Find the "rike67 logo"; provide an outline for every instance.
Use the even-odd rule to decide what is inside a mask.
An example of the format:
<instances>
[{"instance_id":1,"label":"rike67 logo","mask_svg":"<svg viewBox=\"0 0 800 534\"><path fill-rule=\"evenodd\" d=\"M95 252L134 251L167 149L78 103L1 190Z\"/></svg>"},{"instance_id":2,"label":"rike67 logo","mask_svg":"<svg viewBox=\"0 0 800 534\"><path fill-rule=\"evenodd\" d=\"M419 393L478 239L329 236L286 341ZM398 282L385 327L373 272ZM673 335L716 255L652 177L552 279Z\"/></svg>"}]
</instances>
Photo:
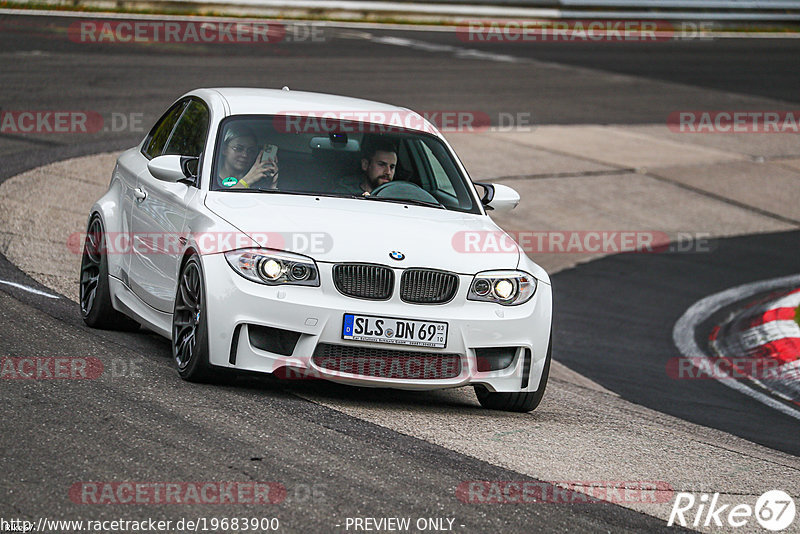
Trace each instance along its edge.
<instances>
[{"instance_id":1,"label":"rike67 logo","mask_svg":"<svg viewBox=\"0 0 800 534\"><path fill-rule=\"evenodd\" d=\"M753 506L747 503L723 503L718 492L711 495L704 493L697 497L693 493L677 492L667 524L669 527L677 524L684 527L748 527L747 531L752 532L756 528L753 519L764 529L775 532L784 530L794 523L796 512L795 502L790 495L780 490L772 490L766 492L759 497Z\"/></svg>"}]
</instances>

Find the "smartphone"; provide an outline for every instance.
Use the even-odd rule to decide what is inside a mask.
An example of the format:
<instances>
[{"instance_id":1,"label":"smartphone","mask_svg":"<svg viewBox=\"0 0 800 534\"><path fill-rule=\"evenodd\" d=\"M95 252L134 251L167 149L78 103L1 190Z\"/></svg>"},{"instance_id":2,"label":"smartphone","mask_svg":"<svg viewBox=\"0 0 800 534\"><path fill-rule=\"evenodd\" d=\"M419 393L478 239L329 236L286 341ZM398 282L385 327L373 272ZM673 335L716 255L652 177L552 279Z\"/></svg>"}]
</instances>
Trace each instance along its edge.
<instances>
[{"instance_id":1,"label":"smartphone","mask_svg":"<svg viewBox=\"0 0 800 534\"><path fill-rule=\"evenodd\" d=\"M261 162L265 162L270 161L277 164L277 153L278 149L277 145L269 144L264 144L261 155Z\"/></svg>"}]
</instances>

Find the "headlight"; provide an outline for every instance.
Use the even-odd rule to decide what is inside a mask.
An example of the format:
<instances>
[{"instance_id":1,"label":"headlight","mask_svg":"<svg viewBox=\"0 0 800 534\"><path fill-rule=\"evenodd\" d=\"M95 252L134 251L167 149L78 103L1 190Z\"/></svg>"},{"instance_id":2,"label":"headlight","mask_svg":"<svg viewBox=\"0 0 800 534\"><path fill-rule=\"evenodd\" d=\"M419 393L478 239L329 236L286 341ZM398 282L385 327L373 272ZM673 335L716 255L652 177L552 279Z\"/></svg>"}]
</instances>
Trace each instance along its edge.
<instances>
[{"instance_id":1,"label":"headlight","mask_svg":"<svg viewBox=\"0 0 800 534\"><path fill-rule=\"evenodd\" d=\"M281 285L286 284L312 286L319 286L318 270L315 263L311 258L287 252L272 251L265 249L240 249L225 253L226 260L235 271L244 277L252 281L269 285Z\"/></svg>"},{"instance_id":2,"label":"headlight","mask_svg":"<svg viewBox=\"0 0 800 534\"><path fill-rule=\"evenodd\" d=\"M537 281L532 275L521 271L488 271L476 275L472 281L468 295L468 300L493 302L505 305L518 305L528 301L533 295L537 286Z\"/></svg>"}]
</instances>

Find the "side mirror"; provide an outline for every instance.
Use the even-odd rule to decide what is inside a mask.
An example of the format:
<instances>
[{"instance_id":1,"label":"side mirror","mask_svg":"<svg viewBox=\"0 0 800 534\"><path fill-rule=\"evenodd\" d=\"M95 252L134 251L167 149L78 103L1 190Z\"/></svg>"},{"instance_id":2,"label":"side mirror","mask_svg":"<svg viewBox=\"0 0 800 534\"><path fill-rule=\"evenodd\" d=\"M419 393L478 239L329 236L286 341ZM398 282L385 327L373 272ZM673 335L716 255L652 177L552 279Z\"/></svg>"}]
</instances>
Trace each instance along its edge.
<instances>
[{"instance_id":1,"label":"side mirror","mask_svg":"<svg viewBox=\"0 0 800 534\"><path fill-rule=\"evenodd\" d=\"M189 180L193 183L196 181L199 161L198 157L183 156L177 155L162 155L154 158L148 162L147 166L150 173L157 179L168 182L177 182Z\"/></svg>"},{"instance_id":2,"label":"side mirror","mask_svg":"<svg viewBox=\"0 0 800 534\"><path fill-rule=\"evenodd\" d=\"M519 194L512 188L501 184L495 184L475 182L475 185L483 189L483 194L481 198L481 202L487 210L494 210L500 212L504 212L513 210L519 204L520 198Z\"/></svg>"}]
</instances>

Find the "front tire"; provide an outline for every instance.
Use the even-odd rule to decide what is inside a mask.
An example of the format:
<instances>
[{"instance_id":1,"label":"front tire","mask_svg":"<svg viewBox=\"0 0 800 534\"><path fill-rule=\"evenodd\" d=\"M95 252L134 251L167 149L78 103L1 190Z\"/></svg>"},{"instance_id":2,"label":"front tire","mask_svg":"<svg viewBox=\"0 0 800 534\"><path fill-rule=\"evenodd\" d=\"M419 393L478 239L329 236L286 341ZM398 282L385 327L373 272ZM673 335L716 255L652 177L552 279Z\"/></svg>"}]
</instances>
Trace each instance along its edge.
<instances>
[{"instance_id":1,"label":"front tire","mask_svg":"<svg viewBox=\"0 0 800 534\"><path fill-rule=\"evenodd\" d=\"M537 408L541 401L544 395L549 375L552 347L552 334L549 341L544 367L538 389L534 392L491 392L484 386L476 386L475 389L476 396L481 406L487 409L517 412L530 412Z\"/></svg>"},{"instance_id":2,"label":"front tire","mask_svg":"<svg viewBox=\"0 0 800 534\"><path fill-rule=\"evenodd\" d=\"M193 382L209 381L210 375L205 284L200 256L193 254L182 267L179 278L173 314L172 333L172 354L180 376L185 380Z\"/></svg>"},{"instance_id":3,"label":"front tire","mask_svg":"<svg viewBox=\"0 0 800 534\"><path fill-rule=\"evenodd\" d=\"M89 224L83 249L80 272L79 297L82 318L87 325L93 328L135 331L140 327L138 323L113 308L110 292L107 255L103 225L99 215L94 215Z\"/></svg>"}]
</instances>

